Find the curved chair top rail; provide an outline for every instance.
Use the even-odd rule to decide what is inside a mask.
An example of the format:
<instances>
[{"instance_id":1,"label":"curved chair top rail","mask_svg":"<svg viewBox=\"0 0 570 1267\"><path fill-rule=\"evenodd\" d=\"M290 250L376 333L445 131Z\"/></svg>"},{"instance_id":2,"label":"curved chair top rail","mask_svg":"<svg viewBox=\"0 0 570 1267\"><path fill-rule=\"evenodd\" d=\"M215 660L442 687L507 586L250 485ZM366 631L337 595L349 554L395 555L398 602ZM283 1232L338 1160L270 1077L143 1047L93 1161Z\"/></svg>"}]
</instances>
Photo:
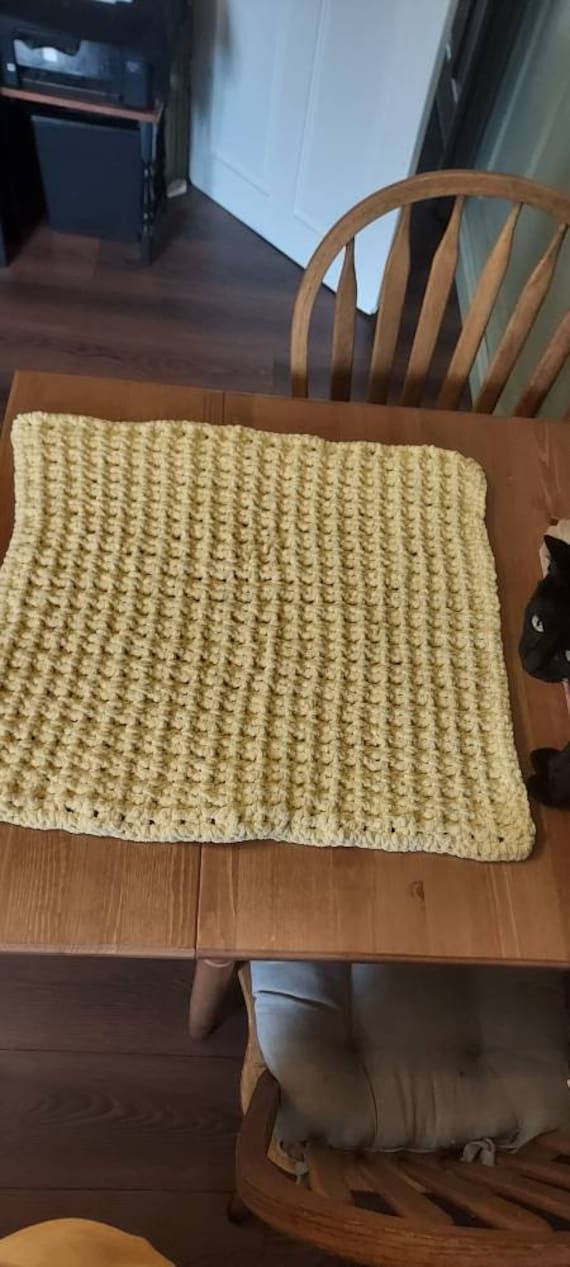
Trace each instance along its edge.
<instances>
[{"instance_id":1,"label":"curved chair top rail","mask_svg":"<svg viewBox=\"0 0 570 1267\"><path fill-rule=\"evenodd\" d=\"M511 175L459 170L424 173L376 191L351 208L326 234L307 265L294 305L291 339L292 395L308 395L308 337L314 302L329 267L344 249L344 260L336 299L333 338L331 397L338 400L350 398L356 314L356 278L354 260L354 236L374 221L399 208L401 213L384 272L370 366L368 400L382 402L386 398L410 269L409 225L412 205L430 199L455 198L452 214L433 261L404 384L401 404L416 404L423 389L455 273L459 250L459 234L464 202L466 197L493 197L514 204L485 265L443 383L438 404L442 408L455 408L469 375L510 259L514 232L522 206L529 206L552 216L559 222L552 240L524 286L492 362L474 407L481 412L492 412L549 289L570 217L570 197L537 182ZM570 316L566 313L515 410L528 417L535 414L570 353Z\"/></svg>"}]
</instances>

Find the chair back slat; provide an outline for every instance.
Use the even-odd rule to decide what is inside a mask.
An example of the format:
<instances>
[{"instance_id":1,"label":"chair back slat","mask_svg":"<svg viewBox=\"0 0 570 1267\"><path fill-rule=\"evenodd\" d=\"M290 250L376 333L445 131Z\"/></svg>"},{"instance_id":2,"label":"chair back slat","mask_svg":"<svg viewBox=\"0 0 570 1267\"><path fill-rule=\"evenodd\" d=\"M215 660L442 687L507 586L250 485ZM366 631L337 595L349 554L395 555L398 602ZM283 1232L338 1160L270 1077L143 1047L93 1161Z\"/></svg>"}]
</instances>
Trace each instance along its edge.
<instances>
[{"instance_id":1,"label":"chair back slat","mask_svg":"<svg viewBox=\"0 0 570 1267\"><path fill-rule=\"evenodd\" d=\"M467 313L436 404L442 409L455 409L465 387L510 260L514 233L522 205L518 203L512 208L482 271L473 299Z\"/></svg>"},{"instance_id":2,"label":"chair back slat","mask_svg":"<svg viewBox=\"0 0 570 1267\"><path fill-rule=\"evenodd\" d=\"M332 345L331 399L342 400L349 400L351 389L356 317L357 284L354 257L354 238L351 238L345 248L344 259L336 298Z\"/></svg>"},{"instance_id":3,"label":"chair back slat","mask_svg":"<svg viewBox=\"0 0 570 1267\"><path fill-rule=\"evenodd\" d=\"M570 1167L566 1164L561 1164L546 1160L542 1161L532 1157L520 1157L514 1156L509 1158L508 1164L510 1170L518 1171L530 1178L538 1180L547 1184L552 1184L556 1187L570 1190Z\"/></svg>"},{"instance_id":4,"label":"chair back slat","mask_svg":"<svg viewBox=\"0 0 570 1267\"><path fill-rule=\"evenodd\" d=\"M381 289L370 363L367 398L370 402L384 403L387 397L401 321L410 269L411 256L410 249L410 228L411 206L407 205L401 211L385 269Z\"/></svg>"},{"instance_id":5,"label":"chair back slat","mask_svg":"<svg viewBox=\"0 0 570 1267\"><path fill-rule=\"evenodd\" d=\"M533 1147L540 1148L547 1152L553 1157L560 1155L570 1156L570 1134L562 1131L552 1131L537 1138L533 1143ZM527 1147L525 1153L529 1151Z\"/></svg>"},{"instance_id":6,"label":"chair back slat","mask_svg":"<svg viewBox=\"0 0 570 1267\"><path fill-rule=\"evenodd\" d=\"M338 1152L312 1141L307 1147L307 1158L310 1175L310 1184L312 1191L338 1202L353 1204L353 1198L351 1190L345 1178L342 1152Z\"/></svg>"},{"instance_id":7,"label":"chair back slat","mask_svg":"<svg viewBox=\"0 0 570 1267\"><path fill-rule=\"evenodd\" d=\"M533 374L531 379L522 394L514 411L515 415L523 417L534 417L564 366L570 354L570 309L563 317Z\"/></svg>"},{"instance_id":8,"label":"chair back slat","mask_svg":"<svg viewBox=\"0 0 570 1267\"><path fill-rule=\"evenodd\" d=\"M357 1191L359 1184L361 1189L377 1193L395 1213L420 1225L429 1227L453 1224L453 1218L423 1194L418 1185L408 1181L400 1166L389 1158L368 1153L359 1156L352 1169L351 1180Z\"/></svg>"},{"instance_id":9,"label":"chair back slat","mask_svg":"<svg viewBox=\"0 0 570 1267\"><path fill-rule=\"evenodd\" d=\"M291 328L290 356L292 395L306 397L309 392L309 333L315 302L330 267L345 252L334 323L331 396L346 399L351 389L356 313L356 282L354 274L354 242L358 234L382 217L399 212L399 220L384 271L369 367L367 400L383 404L389 397L395 400L396 358L412 264L410 228L414 205L430 200L454 199L453 213L432 263L401 395L401 404L423 403L427 396L428 380L458 262L461 214L464 201L469 198L499 199L513 206L485 264L446 373L435 396L439 408L456 408L465 388L507 271L520 210L528 205L559 225L547 251L526 283L494 355L475 407L482 412L492 412L500 397L549 288L570 216L570 196L526 178L486 171L457 169L420 174L374 192L351 208L325 234L306 267L296 297ZM567 354L565 325L537 368L528 397L520 396L525 411L535 412L564 363Z\"/></svg>"},{"instance_id":10,"label":"chair back slat","mask_svg":"<svg viewBox=\"0 0 570 1267\"><path fill-rule=\"evenodd\" d=\"M463 197L457 197L455 202L448 226L433 259L406 374L401 401L402 405L412 405L417 403L421 396L432 360L441 325L455 276L459 249L459 233L464 202Z\"/></svg>"},{"instance_id":11,"label":"chair back slat","mask_svg":"<svg viewBox=\"0 0 570 1267\"><path fill-rule=\"evenodd\" d=\"M515 363L522 349L549 288L567 228L566 224L559 224L548 247L528 279L520 295L492 361L474 406L476 412L489 413L494 409Z\"/></svg>"},{"instance_id":12,"label":"chair back slat","mask_svg":"<svg viewBox=\"0 0 570 1267\"><path fill-rule=\"evenodd\" d=\"M471 1163L469 1170L469 1177L473 1183L488 1188L514 1202L519 1202L563 1219L568 1220L570 1213L570 1204L568 1196L564 1190L535 1180L514 1171L506 1164L491 1166L485 1166L478 1163ZM457 1167L451 1166L452 1171Z\"/></svg>"},{"instance_id":13,"label":"chair back slat","mask_svg":"<svg viewBox=\"0 0 570 1267\"><path fill-rule=\"evenodd\" d=\"M449 1166L434 1164L424 1159L419 1160L406 1157L401 1161L405 1172L425 1185L426 1189L486 1223L492 1228L516 1231L533 1230L547 1231L547 1225L541 1217L494 1193L484 1191L469 1182L469 1174L465 1166L461 1175L458 1165Z\"/></svg>"}]
</instances>

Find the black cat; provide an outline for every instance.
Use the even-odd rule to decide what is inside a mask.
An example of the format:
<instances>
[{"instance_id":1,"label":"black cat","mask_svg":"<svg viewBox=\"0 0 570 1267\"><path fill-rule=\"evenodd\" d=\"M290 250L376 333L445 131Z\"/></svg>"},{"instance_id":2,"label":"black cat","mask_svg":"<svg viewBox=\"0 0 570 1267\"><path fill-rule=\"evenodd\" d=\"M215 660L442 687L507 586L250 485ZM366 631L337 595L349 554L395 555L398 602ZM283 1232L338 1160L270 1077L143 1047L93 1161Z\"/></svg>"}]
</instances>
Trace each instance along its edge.
<instances>
[{"instance_id":1,"label":"black cat","mask_svg":"<svg viewBox=\"0 0 570 1267\"><path fill-rule=\"evenodd\" d=\"M519 650L523 666L528 673L546 682L558 682L570 677L570 543L549 535L544 538L550 555L549 572L538 585L526 608Z\"/></svg>"},{"instance_id":2,"label":"black cat","mask_svg":"<svg viewBox=\"0 0 570 1267\"><path fill-rule=\"evenodd\" d=\"M544 804L561 808L570 807L570 743L564 749L560 750L549 748L535 749L531 754L531 760L535 772L527 782L527 787L530 795Z\"/></svg>"}]
</instances>

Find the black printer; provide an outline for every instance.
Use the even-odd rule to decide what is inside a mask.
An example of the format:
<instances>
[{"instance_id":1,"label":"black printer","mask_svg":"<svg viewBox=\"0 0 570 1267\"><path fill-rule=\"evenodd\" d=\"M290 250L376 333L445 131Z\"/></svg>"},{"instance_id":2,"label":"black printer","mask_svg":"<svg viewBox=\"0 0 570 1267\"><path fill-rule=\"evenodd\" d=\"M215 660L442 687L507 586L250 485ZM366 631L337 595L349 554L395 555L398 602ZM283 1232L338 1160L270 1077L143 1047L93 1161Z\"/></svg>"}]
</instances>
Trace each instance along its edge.
<instances>
[{"instance_id":1,"label":"black printer","mask_svg":"<svg viewBox=\"0 0 570 1267\"><path fill-rule=\"evenodd\" d=\"M0 82L6 86L59 97L67 95L88 101L113 103L139 110L149 109L167 98L169 76L177 38L186 10L186 0L12 0L0 0Z\"/></svg>"}]
</instances>

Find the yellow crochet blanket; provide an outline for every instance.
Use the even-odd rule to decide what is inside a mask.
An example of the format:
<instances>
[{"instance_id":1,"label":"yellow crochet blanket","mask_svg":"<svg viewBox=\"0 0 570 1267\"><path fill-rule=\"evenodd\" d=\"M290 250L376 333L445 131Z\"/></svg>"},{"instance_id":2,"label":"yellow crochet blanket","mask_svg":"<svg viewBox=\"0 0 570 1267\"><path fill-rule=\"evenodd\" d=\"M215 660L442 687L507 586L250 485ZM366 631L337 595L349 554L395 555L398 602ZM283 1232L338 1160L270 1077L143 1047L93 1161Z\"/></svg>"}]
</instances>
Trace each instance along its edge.
<instances>
[{"instance_id":1,"label":"yellow crochet blanket","mask_svg":"<svg viewBox=\"0 0 570 1267\"><path fill-rule=\"evenodd\" d=\"M148 841L278 839L314 845L354 845L392 850L427 850L486 860L524 858L533 846L533 826L513 742L494 567L484 524L485 478L476 462L436 448L349 443L190 422L120 423L36 413L18 417L13 427L16 480L16 527L0 576L0 818L26 826L58 828Z\"/></svg>"}]
</instances>

